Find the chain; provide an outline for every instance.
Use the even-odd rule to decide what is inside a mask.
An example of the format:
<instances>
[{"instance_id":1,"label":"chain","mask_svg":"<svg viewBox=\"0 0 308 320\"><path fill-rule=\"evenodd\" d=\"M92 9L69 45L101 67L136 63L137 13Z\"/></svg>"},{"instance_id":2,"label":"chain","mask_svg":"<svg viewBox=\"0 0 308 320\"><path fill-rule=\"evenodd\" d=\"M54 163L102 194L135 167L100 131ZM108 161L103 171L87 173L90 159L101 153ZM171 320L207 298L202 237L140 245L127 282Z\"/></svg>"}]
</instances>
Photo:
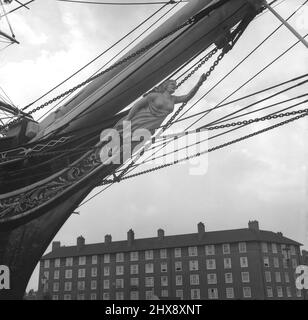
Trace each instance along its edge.
<instances>
[{"instance_id":1,"label":"chain","mask_svg":"<svg viewBox=\"0 0 308 320\"><path fill-rule=\"evenodd\" d=\"M246 120L216 126L208 127L209 128L203 127L210 131L244 125L248 125L252 123L269 120L293 116L305 113L308 113L308 108L306 109L298 110L290 112L266 116L261 118L257 118ZM97 147L87 148L79 148L62 150L56 151L44 152L40 152L33 154L24 155L9 157L0 158L0 164L4 160L20 159L27 158L31 158L43 156L51 156L66 153L80 153L85 151L87 152L97 150ZM201 128L189 131L175 135L168 136L168 135L161 137L161 139L171 138L178 137L182 135L187 135L193 133L200 132ZM33 150L29 150L30 153Z\"/></svg>"},{"instance_id":2,"label":"chain","mask_svg":"<svg viewBox=\"0 0 308 320\"><path fill-rule=\"evenodd\" d=\"M209 130L215 130L220 129L227 128L244 125L248 125L249 124L258 122L263 121L275 119L292 116L300 114L307 113L308 111L308 109L304 109L300 110L289 112L278 114L266 116L259 118L257 118L246 120L236 122L228 123L223 125L219 125L206 128Z\"/></svg>"},{"instance_id":3,"label":"chain","mask_svg":"<svg viewBox=\"0 0 308 320\"><path fill-rule=\"evenodd\" d=\"M186 76L185 77L177 86L177 88L183 84L186 81L210 59L218 50L216 46L203 60ZM199 83L196 89L198 90L203 84L215 69L226 53L224 49L219 55L210 68L205 74L205 75ZM122 178L135 163L144 153L145 152L146 146L145 146L136 157L136 159L131 162L119 175L117 178L114 174L114 180L119 183ZM189 100L184 102L172 116L164 126L163 126L160 134L168 129L172 124L176 117L177 117L187 104L191 98Z\"/></svg>"},{"instance_id":4,"label":"chain","mask_svg":"<svg viewBox=\"0 0 308 320\"><path fill-rule=\"evenodd\" d=\"M178 27L140 49L124 58L103 71L88 79L68 90L44 103L30 111L27 115L30 115L40 110L72 93L98 78L104 74L110 71L132 59L140 55L141 55L155 46L159 43L185 27L190 25L195 22L195 18L192 17ZM5 125L0 127L0 130L8 129L13 125L21 121L22 117L18 117L18 118L9 123ZM25 111L30 105L20 110Z\"/></svg>"},{"instance_id":5,"label":"chain","mask_svg":"<svg viewBox=\"0 0 308 320\"><path fill-rule=\"evenodd\" d=\"M194 154L167 164L165 164L146 170L121 178L124 180L139 176L153 172L168 167L175 165L179 163L187 161L194 158L200 157L200 156L217 150L222 149L233 144L246 140L250 138L266 132L282 126L288 124L292 122L300 119L306 116L308 116L308 110L306 109L307 111L291 119L289 119L269 127L250 134L239 138L228 142L209 149L205 151ZM111 180L106 180L101 183L101 185L104 185L111 184L115 181Z\"/></svg>"}]
</instances>

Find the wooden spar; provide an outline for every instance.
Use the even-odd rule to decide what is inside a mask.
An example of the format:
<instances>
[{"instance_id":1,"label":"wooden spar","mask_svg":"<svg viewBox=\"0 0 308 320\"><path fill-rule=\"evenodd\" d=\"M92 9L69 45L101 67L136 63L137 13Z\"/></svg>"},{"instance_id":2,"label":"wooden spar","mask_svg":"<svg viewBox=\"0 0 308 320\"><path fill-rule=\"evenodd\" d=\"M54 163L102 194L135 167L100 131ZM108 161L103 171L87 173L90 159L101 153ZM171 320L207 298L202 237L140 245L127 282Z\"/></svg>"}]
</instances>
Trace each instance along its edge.
<instances>
[{"instance_id":1,"label":"wooden spar","mask_svg":"<svg viewBox=\"0 0 308 320\"><path fill-rule=\"evenodd\" d=\"M193 56L207 48L228 30L238 23L251 9L251 4L244 0L233 0L223 5L219 10L215 10L209 15L192 27L177 32L142 55L128 61L105 74L89 84L55 113L51 114L40 123L40 131L33 141L40 139L43 135L48 134L65 126L64 133L97 123L97 120L112 116L123 109L170 74ZM128 55L158 39L163 35L171 31L208 6L212 4L212 0L196 0L191 1L129 52Z\"/></svg>"},{"instance_id":2,"label":"wooden spar","mask_svg":"<svg viewBox=\"0 0 308 320\"><path fill-rule=\"evenodd\" d=\"M276 10L275 10L265 1L264 0L264 5L275 17L279 19L279 21L283 23L286 28L298 38L298 40L304 44L307 49L308 47L308 43L303 36L300 35L289 23L278 14Z\"/></svg>"}]
</instances>

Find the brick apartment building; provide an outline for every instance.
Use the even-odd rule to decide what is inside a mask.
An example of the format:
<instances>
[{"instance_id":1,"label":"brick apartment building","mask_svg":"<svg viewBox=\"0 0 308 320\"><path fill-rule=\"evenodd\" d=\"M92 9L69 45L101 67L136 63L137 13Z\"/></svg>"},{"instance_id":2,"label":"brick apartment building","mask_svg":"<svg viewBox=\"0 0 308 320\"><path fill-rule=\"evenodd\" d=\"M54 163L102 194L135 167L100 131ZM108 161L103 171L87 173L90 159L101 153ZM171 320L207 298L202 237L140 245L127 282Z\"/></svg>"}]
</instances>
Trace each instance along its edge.
<instances>
[{"instance_id":1,"label":"brick apartment building","mask_svg":"<svg viewBox=\"0 0 308 320\"><path fill-rule=\"evenodd\" d=\"M303 299L302 293L295 286L295 269L301 260L300 248L301 244L285 237L280 233L260 230L258 221L249 221L248 228L222 231L206 231L203 223L199 223L197 233L166 236L163 229L159 229L156 238L135 239L134 232L129 229L126 241L112 241L111 235L105 235L105 243L87 244L82 236L78 237L76 246L61 246L60 242L53 242L51 252L41 258L38 297L47 296L55 300L91 300L123 300L141 300L158 298L163 299L239 299L243 300L256 299Z\"/></svg>"}]
</instances>

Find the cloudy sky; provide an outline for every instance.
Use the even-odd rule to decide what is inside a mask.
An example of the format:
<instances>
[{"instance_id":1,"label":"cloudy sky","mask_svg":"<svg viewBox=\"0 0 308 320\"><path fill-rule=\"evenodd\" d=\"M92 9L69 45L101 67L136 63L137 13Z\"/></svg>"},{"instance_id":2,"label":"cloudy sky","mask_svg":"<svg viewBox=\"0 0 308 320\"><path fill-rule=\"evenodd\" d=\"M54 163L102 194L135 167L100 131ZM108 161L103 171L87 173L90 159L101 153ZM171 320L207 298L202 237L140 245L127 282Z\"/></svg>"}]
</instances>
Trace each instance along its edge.
<instances>
[{"instance_id":1,"label":"cloudy sky","mask_svg":"<svg viewBox=\"0 0 308 320\"><path fill-rule=\"evenodd\" d=\"M307 146L308 121L304 119L213 153L199 161L208 169L201 175L193 175L191 170L201 163L187 163L117 184L113 186L79 209L81 215L72 215L54 239L71 246L79 235L84 235L87 243L102 242L105 234L110 233L115 241L124 239L128 230L132 227L137 238L155 236L157 228L163 228L167 235L196 232L197 222L204 221L207 230L217 230L247 227L248 220L258 220L262 229L277 231L308 246L308 155ZM127 7L75 4L44 0L30 3L31 10L22 9L8 16L20 45L12 46L0 52L0 85L18 107L22 107L35 99L107 48L157 9L159 5ZM213 107L244 82L293 44L297 39L284 28L282 28L238 69L194 108L194 112ZM254 21L234 49L224 60L194 99L194 102L203 94L280 24L271 14L266 13ZM303 44L299 44L287 54L231 98L237 98L308 72L307 52ZM129 38L72 81L63 86L50 97L78 83L100 67L134 38ZM230 106L213 113L198 124L204 124L226 114L228 110L235 110L278 91L272 91ZM210 140L209 148L265 127L271 123L254 125L219 139ZM305 0L285 0L276 9L283 17L287 17ZM307 93L307 84L260 105L263 106ZM303 20L307 10L301 10L290 22L303 35L308 32L308 24ZM210 65L206 65L188 82L179 89L179 94L184 94ZM29 284L29 288L37 288L37 269ZM177 129L183 130L190 124L191 120L178 125ZM3 30L6 26L2 18L0 25ZM266 113L258 113L251 116L262 115ZM43 115L38 113L36 119ZM96 189L91 195L100 190Z\"/></svg>"}]
</instances>

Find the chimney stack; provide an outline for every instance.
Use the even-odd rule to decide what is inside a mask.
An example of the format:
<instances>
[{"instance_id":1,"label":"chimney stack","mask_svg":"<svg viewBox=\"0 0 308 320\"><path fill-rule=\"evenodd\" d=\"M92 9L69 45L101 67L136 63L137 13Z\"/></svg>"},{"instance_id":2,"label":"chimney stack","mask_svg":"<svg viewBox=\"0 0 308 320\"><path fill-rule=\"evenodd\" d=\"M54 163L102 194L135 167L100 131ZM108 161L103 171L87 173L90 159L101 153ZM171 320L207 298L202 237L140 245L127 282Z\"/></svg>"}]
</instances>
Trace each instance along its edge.
<instances>
[{"instance_id":1,"label":"chimney stack","mask_svg":"<svg viewBox=\"0 0 308 320\"><path fill-rule=\"evenodd\" d=\"M61 246L61 242L59 241L53 241L52 244L52 251L54 251L60 248Z\"/></svg>"},{"instance_id":2,"label":"chimney stack","mask_svg":"<svg viewBox=\"0 0 308 320\"><path fill-rule=\"evenodd\" d=\"M259 231L259 222L255 220L253 221L249 221L248 223L248 227L249 229Z\"/></svg>"},{"instance_id":3,"label":"chimney stack","mask_svg":"<svg viewBox=\"0 0 308 320\"><path fill-rule=\"evenodd\" d=\"M200 241L203 237L205 233L205 227L204 223L200 222L198 224L198 238Z\"/></svg>"},{"instance_id":4,"label":"chimney stack","mask_svg":"<svg viewBox=\"0 0 308 320\"><path fill-rule=\"evenodd\" d=\"M158 229L157 234L157 235L159 239L159 240L163 240L165 235L164 230L162 229Z\"/></svg>"},{"instance_id":5,"label":"chimney stack","mask_svg":"<svg viewBox=\"0 0 308 320\"><path fill-rule=\"evenodd\" d=\"M131 246L133 244L134 240L134 232L131 228L127 233L127 237L128 245Z\"/></svg>"},{"instance_id":6,"label":"chimney stack","mask_svg":"<svg viewBox=\"0 0 308 320\"><path fill-rule=\"evenodd\" d=\"M85 243L85 238L83 236L79 236L77 239L77 249L78 251L82 249L84 247Z\"/></svg>"},{"instance_id":7,"label":"chimney stack","mask_svg":"<svg viewBox=\"0 0 308 320\"><path fill-rule=\"evenodd\" d=\"M105 235L105 244L110 244L112 241L112 236L110 234L106 234L108 235Z\"/></svg>"}]
</instances>

